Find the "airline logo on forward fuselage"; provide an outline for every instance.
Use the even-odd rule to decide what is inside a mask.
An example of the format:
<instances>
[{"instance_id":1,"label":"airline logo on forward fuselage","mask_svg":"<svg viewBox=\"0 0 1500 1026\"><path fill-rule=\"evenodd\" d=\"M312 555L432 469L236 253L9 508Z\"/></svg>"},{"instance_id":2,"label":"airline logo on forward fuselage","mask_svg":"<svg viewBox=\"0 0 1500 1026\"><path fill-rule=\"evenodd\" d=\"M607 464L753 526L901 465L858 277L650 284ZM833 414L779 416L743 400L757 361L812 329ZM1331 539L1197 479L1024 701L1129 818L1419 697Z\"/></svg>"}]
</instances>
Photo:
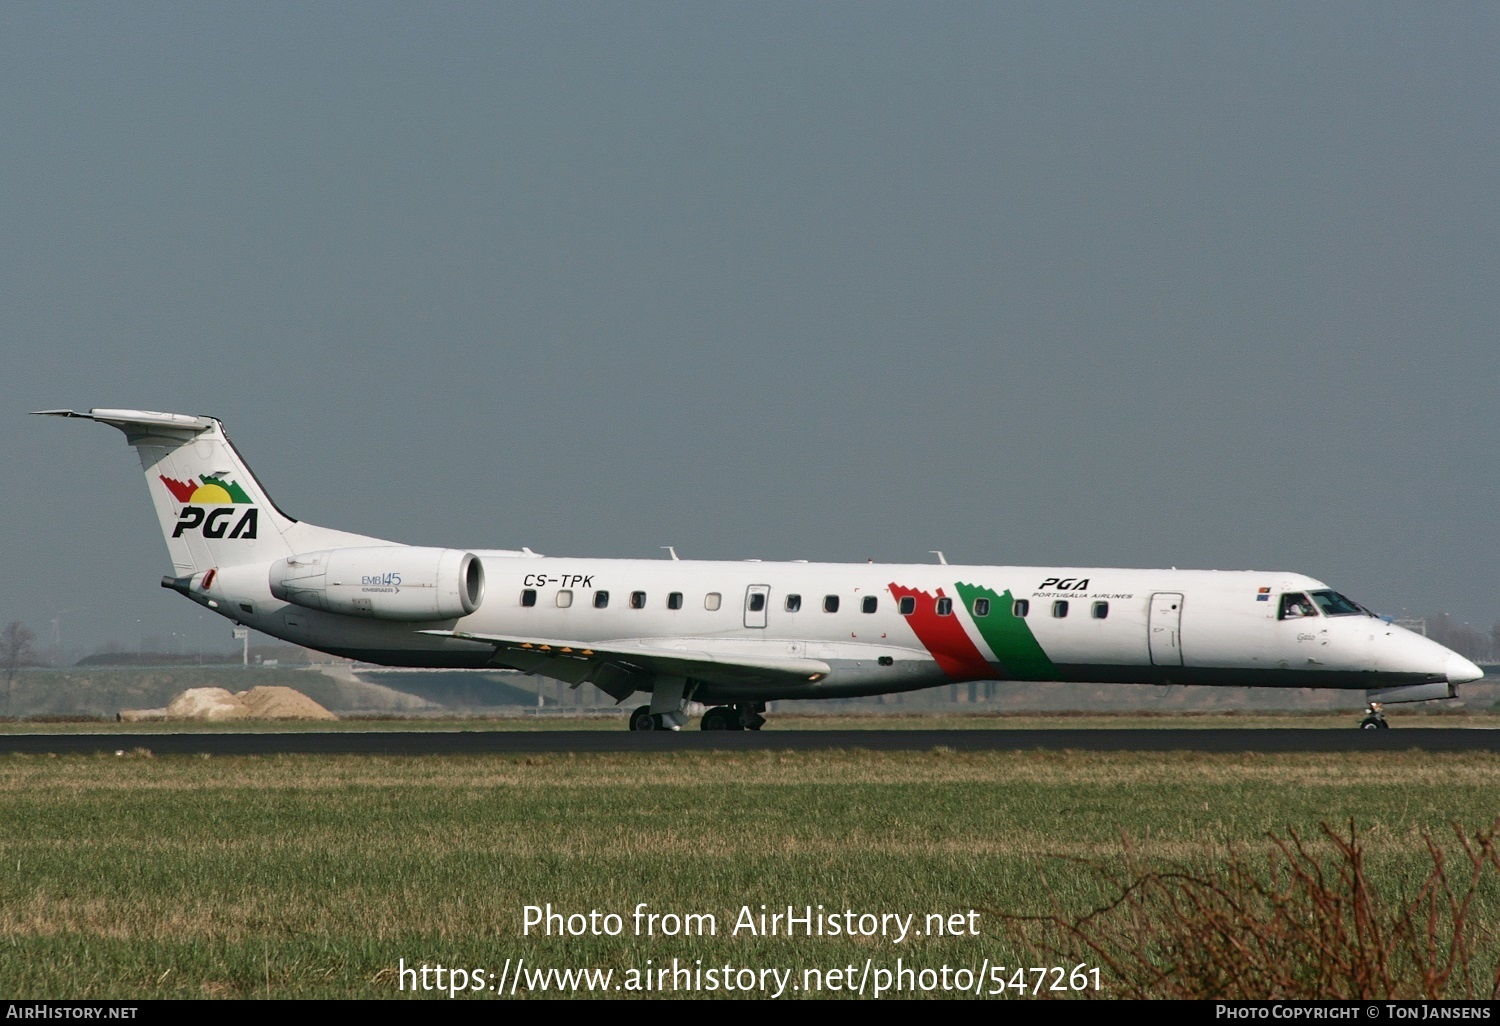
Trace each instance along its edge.
<instances>
[{"instance_id":1,"label":"airline logo on forward fuselage","mask_svg":"<svg viewBox=\"0 0 1500 1026\"><path fill-rule=\"evenodd\" d=\"M1043 591L1052 588L1059 591L1087 591L1091 580L1087 577L1081 578L1065 578L1049 577L1043 581L1039 587Z\"/></svg>"},{"instance_id":2,"label":"airline logo on forward fuselage","mask_svg":"<svg viewBox=\"0 0 1500 1026\"><path fill-rule=\"evenodd\" d=\"M195 531L210 539L253 539L257 537L258 511L251 498L240 485L223 477L203 475L200 482L190 479L185 482L159 475L163 484L176 500L183 505L171 537L177 538L190 531Z\"/></svg>"}]
</instances>

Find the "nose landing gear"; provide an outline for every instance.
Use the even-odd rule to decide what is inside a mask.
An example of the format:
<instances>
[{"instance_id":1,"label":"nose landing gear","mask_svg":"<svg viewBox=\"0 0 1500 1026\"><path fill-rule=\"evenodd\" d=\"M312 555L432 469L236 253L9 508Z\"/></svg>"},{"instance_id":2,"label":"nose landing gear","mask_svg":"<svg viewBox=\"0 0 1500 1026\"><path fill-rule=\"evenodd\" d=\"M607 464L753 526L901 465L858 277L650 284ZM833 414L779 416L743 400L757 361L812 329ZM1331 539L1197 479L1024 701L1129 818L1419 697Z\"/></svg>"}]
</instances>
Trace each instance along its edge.
<instances>
[{"instance_id":1,"label":"nose landing gear","mask_svg":"<svg viewBox=\"0 0 1500 1026\"><path fill-rule=\"evenodd\" d=\"M1366 715L1360 725L1361 729L1386 729L1390 726L1383 714L1383 704L1378 702L1370 702L1366 710Z\"/></svg>"}]
</instances>

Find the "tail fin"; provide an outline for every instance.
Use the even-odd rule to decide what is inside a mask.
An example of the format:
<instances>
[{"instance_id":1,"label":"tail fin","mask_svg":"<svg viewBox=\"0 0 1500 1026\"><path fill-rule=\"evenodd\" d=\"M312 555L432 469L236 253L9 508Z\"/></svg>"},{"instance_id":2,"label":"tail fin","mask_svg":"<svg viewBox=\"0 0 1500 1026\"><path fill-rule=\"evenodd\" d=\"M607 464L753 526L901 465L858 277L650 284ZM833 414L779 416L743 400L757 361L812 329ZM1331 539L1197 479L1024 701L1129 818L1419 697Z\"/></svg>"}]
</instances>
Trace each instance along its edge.
<instances>
[{"instance_id":1,"label":"tail fin","mask_svg":"<svg viewBox=\"0 0 1500 1026\"><path fill-rule=\"evenodd\" d=\"M277 509L228 439L219 420L207 417L133 410L94 409L86 413L63 410L37 411L41 414L92 420L120 429L138 452L176 575L186 576L212 568L266 562L308 551L347 546L391 543L301 523Z\"/></svg>"}]
</instances>

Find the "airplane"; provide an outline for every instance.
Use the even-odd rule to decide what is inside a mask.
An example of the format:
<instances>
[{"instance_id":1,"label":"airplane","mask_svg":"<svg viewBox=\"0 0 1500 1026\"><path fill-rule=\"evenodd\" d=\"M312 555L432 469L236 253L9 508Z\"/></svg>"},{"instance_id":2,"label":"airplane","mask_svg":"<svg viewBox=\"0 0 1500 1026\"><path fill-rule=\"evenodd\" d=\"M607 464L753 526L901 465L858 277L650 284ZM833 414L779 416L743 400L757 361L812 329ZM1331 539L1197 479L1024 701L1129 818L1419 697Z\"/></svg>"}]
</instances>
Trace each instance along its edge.
<instances>
[{"instance_id":1,"label":"airplane","mask_svg":"<svg viewBox=\"0 0 1500 1026\"><path fill-rule=\"evenodd\" d=\"M139 455L174 568L160 583L241 626L336 656L394 667L507 668L598 688L619 703L648 692L628 720L631 730L681 729L691 701L709 705L699 724L705 730L760 730L768 701L878 696L967 681L1046 681L1322 688L1365 691L1370 704L1362 728L1385 728L1383 704L1456 698L1456 686L1484 675L1469 659L1367 610L1313 577L1287 572L955 565L909 564L685 560L556 558L521 550L417 547L300 522L275 506L214 417L122 409L36 411L43 415L90 420L119 429Z\"/></svg>"}]
</instances>

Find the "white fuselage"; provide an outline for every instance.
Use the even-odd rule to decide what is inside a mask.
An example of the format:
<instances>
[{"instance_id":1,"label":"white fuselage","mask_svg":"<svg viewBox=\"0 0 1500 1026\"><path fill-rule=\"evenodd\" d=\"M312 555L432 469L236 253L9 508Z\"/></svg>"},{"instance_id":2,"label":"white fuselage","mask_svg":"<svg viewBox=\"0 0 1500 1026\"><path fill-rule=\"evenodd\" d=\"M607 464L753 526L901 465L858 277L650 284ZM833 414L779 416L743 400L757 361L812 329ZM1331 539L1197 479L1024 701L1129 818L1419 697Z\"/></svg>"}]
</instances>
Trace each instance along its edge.
<instances>
[{"instance_id":1,"label":"white fuselage","mask_svg":"<svg viewBox=\"0 0 1500 1026\"><path fill-rule=\"evenodd\" d=\"M426 623L393 623L299 607L272 598L263 564L220 571L211 590L217 611L274 636L337 654L392 666L514 666L516 661L475 640L419 633L436 628L462 634L545 640L583 647L627 643L652 649L712 652L726 660L788 657L822 661L830 668L818 680L752 688L706 681L705 700L836 697L902 691L965 680L1043 680L1379 689L1477 678L1477 667L1434 642L1367 613L1278 618L1280 595L1324 591L1327 585L1303 575L1275 572L734 561L573 559L473 550L485 567L484 600L470 616Z\"/></svg>"}]
</instances>

